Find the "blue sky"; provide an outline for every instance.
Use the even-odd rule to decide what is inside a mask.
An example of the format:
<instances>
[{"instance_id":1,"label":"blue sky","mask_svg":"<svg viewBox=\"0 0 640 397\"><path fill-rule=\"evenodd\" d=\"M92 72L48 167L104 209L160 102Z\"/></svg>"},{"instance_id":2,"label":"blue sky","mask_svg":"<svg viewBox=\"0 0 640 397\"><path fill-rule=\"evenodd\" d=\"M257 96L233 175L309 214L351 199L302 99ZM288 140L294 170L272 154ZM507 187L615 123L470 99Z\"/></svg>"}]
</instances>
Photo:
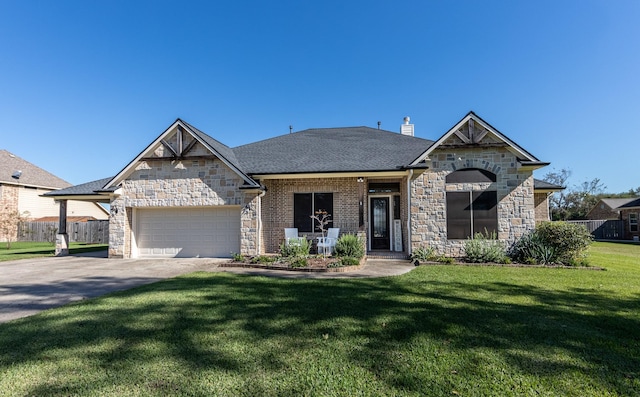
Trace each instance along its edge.
<instances>
[{"instance_id":1,"label":"blue sky","mask_svg":"<svg viewBox=\"0 0 640 397\"><path fill-rule=\"evenodd\" d=\"M471 109L539 159L553 164L536 172L536 177L561 168L572 169L571 186L599 177L609 192L621 192L640 186L640 123L640 1L506 1L147 1L0 1L0 146L76 185L116 174L179 116L230 147L288 133L290 124L296 131L315 127L374 126L381 120L382 128L397 132L404 116L410 116L417 136L436 140Z\"/></svg>"}]
</instances>

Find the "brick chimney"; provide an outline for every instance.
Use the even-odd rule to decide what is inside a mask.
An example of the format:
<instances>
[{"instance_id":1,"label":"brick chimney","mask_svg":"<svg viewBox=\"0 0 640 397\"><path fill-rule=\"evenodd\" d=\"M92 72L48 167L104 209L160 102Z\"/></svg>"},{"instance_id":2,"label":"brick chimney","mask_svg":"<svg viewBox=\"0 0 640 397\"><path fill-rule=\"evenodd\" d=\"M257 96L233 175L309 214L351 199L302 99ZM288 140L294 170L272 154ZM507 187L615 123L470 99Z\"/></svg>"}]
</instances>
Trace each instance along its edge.
<instances>
[{"instance_id":1,"label":"brick chimney","mask_svg":"<svg viewBox=\"0 0 640 397\"><path fill-rule=\"evenodd\" d=\"M404 117L404 122L401 126L400 131L401 135L414 136L414 126L413 124L409 124L410 120L410 117L406 116L408 117Z\"/></svg>"}]
</instances>

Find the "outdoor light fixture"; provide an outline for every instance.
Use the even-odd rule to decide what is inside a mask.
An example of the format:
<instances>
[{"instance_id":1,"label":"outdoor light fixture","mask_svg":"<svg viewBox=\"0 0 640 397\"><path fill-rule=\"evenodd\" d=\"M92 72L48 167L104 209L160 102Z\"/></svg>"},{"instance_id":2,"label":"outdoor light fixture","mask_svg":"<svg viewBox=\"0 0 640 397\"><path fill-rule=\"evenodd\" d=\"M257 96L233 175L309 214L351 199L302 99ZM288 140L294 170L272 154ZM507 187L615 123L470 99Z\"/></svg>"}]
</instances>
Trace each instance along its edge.
<instances>
[{"instance_id":1,"label":"outdoor light fixture","mask_svg":"<svg viewBox=\"0 0 640 397\"><path fill-rule=\"evenodd\" d=\"M357 182L362 183L364 182L364 178L362 177L358 177Z\"/></svg>"}]
</instances>

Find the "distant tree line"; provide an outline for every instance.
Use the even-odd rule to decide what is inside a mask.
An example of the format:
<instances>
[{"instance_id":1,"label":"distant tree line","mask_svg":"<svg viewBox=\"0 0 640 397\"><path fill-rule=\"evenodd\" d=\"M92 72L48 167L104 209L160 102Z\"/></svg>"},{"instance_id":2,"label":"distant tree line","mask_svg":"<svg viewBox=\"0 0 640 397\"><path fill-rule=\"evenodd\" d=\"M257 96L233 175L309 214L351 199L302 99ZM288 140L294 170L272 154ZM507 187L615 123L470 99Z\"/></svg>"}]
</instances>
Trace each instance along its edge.
<instances>
[{"instance_id":1,"label":"distant tree line","mask_svg":"<svg viewBox=\"0 0 640 397\"><path fill-rule=\"evenodd\" d=\"M546 174L542 179L547 182L566 187L564 191L556 192L550 196L550 207L552 220L575 220L586 219L586 215L595 205L601 198L629 198L640 197L640 186L621 193L605 193L606 187L598 177L590 181L586 181L578 185L568 186L568 182L572 173L570 169L563 168L559 171L552 171Z\"/></svg>"}]
</instances>

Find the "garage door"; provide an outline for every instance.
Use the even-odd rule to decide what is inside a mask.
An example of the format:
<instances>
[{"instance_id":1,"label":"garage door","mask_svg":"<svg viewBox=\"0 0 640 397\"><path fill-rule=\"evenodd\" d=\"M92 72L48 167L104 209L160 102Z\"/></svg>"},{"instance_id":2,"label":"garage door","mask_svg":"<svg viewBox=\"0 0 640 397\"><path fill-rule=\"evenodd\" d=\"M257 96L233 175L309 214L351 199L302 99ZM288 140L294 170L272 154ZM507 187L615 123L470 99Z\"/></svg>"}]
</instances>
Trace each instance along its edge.
<instances>
[{"instance_id":1,"label":"garage door","mask_svg":"<svg viewBox=\"0 0 640 397\"><path fill-rule=\"evenodd\" d=\"M239 252L240 244L240 207L226 207L142 209L137 210L136 217L136 230L135 237L138 257L229 257L231 252Z\"/></svg>"}]
</instances>

